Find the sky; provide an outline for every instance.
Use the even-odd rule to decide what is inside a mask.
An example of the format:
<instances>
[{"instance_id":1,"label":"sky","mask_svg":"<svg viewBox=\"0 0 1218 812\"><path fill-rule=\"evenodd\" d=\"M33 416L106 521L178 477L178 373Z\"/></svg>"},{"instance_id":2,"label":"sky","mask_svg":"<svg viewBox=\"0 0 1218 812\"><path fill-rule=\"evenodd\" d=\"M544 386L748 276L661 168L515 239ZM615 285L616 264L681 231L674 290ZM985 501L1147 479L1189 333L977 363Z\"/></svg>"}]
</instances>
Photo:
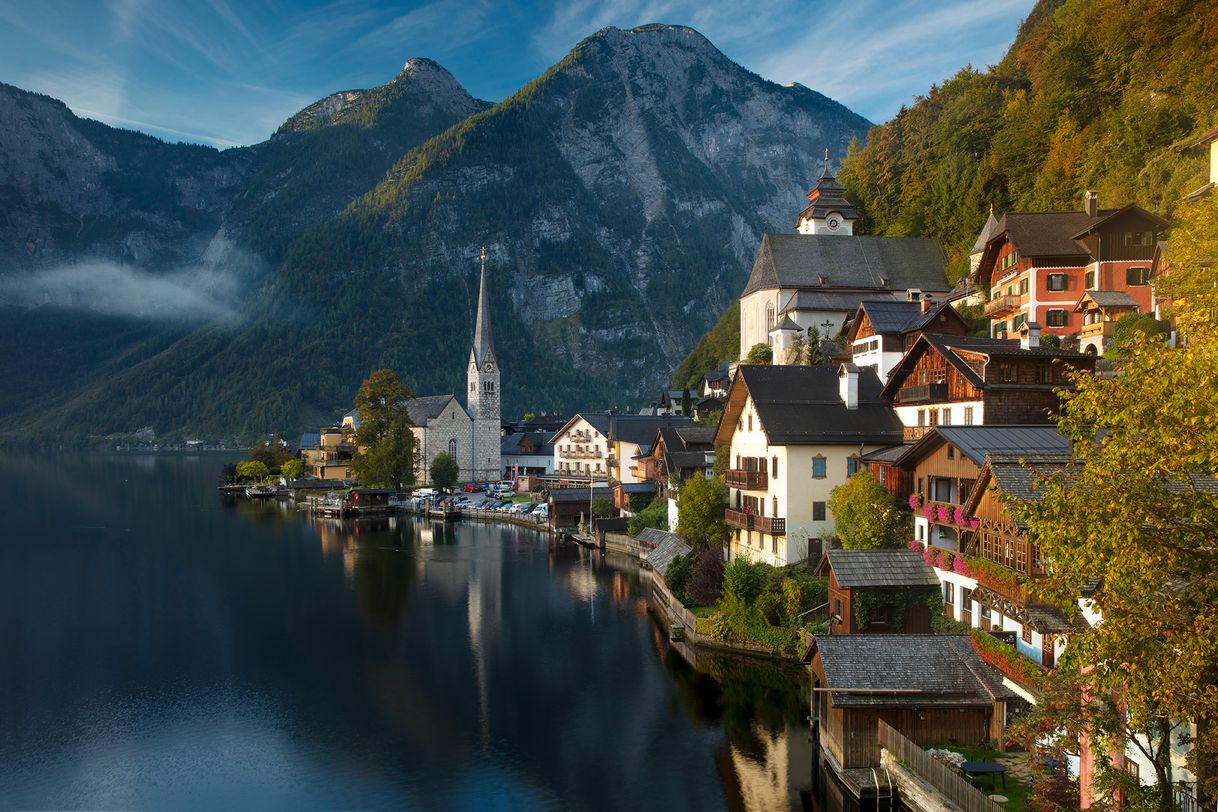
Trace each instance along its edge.
<instances>
[{"instance_id":1,"label":"sky","mask_svg":"<svg viewBox=\"0 0 1218 812\"><path fill-rule=\"evenodd\" d=\"M737 63L779 84L799 82L837 100L878 124L892 117L900 107L969 64L981 69L1000 60L1035 0L560 0L548 3L452 0L394 3L377 0L77 0L0 0L0 81L61 99L78 115L174 141L191 141L223 148L262 141L295 112L334 91L375 86L391 81L410 57L428 57L444 65L475 97L499 102L561 58L583 38L608 25L627 28L654 22L692 26Z\"/></svg>"}]
</instances>

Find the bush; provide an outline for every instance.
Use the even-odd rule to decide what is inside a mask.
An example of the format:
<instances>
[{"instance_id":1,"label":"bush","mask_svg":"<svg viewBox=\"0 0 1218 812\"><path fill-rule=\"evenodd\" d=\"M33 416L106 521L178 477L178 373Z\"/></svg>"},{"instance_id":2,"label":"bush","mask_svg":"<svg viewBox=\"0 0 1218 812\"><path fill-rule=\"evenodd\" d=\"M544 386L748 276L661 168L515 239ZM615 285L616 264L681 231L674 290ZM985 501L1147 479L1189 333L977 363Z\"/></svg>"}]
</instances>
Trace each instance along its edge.
<instances>
[{"instance_id":1,"label":"bush","mask_svg":"<svg viewBox=\"0 0 1218 812\"><path fill-rule=\"evenodd\" d=\"M744 559L737 558L725 566L723 580L723 594L725 599L736 603L742 606L752 606L763 586L761 575L757 567Z\"/></svg>"},{"instance_id":2,"label":"bush","mask_svg":"<svg viewBox=\"0 0 1218 812\"><path fill-rule=\"evenodd\" d=\"M632 536L636 536L645 529L652 528L668 530L668 503L666 499L656 498L643 509L630 517L628 524L628 533Z\"/></svg>"},{"instance_id":3,"label":"bush","mask_svg":"<svg viewBox=\"0 0 1218 812\"><path fill-rule=\"evenodd\" d=\"M783 597L780 590L773 585L768 585L756 598L755 605L757 609L771 626L779 626L784 624Z\"/></svg>"},{"instance_id":4,"label":"bush","mask_svg":"<svg viewBox=\"0 0 1218 812\"><path fill-rule=\"evenodd\" d=\"M693 602L698 605L712 605L718 601L723 590L724 568L721 548L709 548L698 554L688 585L688 591Z\"/></svg>"},{"instance_id":5,"label":"bush","mask_svg":"<svg viewBox=\"0 0 1218 812\"><path fill-rule=\"evenodd\" d=\"M834 514L836 532L845 550L899 548L908 536L907 528L908 516L900 510L885 489L867 471L860 471L851 476L844 484L833 489L830 495L829 510Z\"/></svg>"},{"instance_id":6,"label":"bush","mask_svg":"<svg viewBox=\"0 0 1218 812\"><path fill-rule=\"evenodd\" d=\"M663 576L666 585L674 597L683 604L689 603L689 597L687 586L692 570L692 562L690 557L685 555L678 555L671 560Z\"/></svg>"}]
</instances>

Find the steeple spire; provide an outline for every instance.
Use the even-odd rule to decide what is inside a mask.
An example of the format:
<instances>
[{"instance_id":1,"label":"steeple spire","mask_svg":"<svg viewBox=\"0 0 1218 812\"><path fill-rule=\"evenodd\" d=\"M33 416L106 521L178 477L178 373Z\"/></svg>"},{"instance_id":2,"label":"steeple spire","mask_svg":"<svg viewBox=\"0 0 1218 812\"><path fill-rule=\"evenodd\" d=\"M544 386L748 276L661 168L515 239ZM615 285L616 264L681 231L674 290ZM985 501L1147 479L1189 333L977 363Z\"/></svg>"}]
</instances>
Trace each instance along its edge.
<instances>
[{"instance_id":1,"label":"steeple spire","mask_svg":"<svg viewBox=\"0 0 1218 812\"><path fill-rule=\"evenodd\" d=\"M829 151L826 146L824 149L824 165L822 175L822 177L828 176L830 175L829 168Z\"/></svg>"},{"instance_id":2,"label":"steeple spire","mask_svg":"<svg viewBox=\"0 0 1218 812\"><path fill-rule=\"evenodd\" d=\"M481 249L480 262L481 260L479 295L474 335L473 352L475 362L480 366L489 361L494 362L495 358L489 312L486 281L486 264L487 254L485 245Z\"/></svg>"}]
</instances>

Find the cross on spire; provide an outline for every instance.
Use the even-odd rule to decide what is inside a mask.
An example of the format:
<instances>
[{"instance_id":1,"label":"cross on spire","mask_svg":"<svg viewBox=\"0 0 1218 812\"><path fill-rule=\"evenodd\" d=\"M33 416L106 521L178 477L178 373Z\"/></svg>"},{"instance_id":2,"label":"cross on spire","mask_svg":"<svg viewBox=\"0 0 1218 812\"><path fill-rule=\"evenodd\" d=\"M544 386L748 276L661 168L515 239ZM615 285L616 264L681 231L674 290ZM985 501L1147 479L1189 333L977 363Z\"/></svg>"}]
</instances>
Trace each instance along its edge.
<instances>
[{"instance_id":1,"label":"cross on spire","mask_svg":"<svg viewBox=\"0 0 1218 812\"><path fill-rule=\"evenodd\" d=\"M822 175L829 175L829 151L826 146L824 149L824 167Z\"/></svg>"}]
</instances>

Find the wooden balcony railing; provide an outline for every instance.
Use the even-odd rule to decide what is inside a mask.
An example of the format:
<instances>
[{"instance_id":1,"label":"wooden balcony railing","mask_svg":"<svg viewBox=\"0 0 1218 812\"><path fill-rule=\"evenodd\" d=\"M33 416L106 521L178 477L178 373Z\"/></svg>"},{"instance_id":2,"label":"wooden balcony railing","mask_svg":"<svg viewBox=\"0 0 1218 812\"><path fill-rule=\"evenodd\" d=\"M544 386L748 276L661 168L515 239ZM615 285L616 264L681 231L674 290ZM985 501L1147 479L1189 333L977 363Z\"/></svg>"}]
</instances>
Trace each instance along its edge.
<instances>
[{"instance_id":1,"label":"wooden balcony railing","mask_svg":"<svg viewBox=\"0 0 1218 812\"><path fill-rule=\"evenodd\" d=\"M898 393L898 399L901 404L906 404L940 402L947 400L948 396L948 387L946 383L933 383L921 385L902 387Z\"/></svg>"},{"instance_id":2,"label":"wooden balcony railing","mask_svg":"<svg viewBox=\"0 0 1218 812\"><path fill-rule=\"evenodd\" d=\"M763 533L778 536L785 536L785 518L753 516L753 529Z\"/></svg>"},{"instance_id":3,"label":"wooden balcony railing","mask_svg":"<svg viewBox=\"0 0 1218 812\"><path fill-rule=\"evenodd\" d=\"M987 317L991 317L1005 314L1013 312L1017 310L1021 307L1021 302L1020 297L1012 295L996 297L985 305L984 314Z\"/></svg>"},{"instance_id":4,"label":"wooden balcony railing","mask_svg":"<svg viewBox=\"0 0 1218 812\"><path fill-rule=\"evenodd\" d=\"M752 490L766 490L768 486L767 471L752 471L737 469L730 469L725 473L726 484L730 487Z\"/></svg>"},{"instance_id":5,"label":"wooden balcony railing","mask_svg":"<svg viewBox=\"0 0 1218 812\"><path fill-rule=\"evenodd\" d=\"M753 515L731 509L725 509L725 524L729 527L746 530L751 530Z\"/></svg>"},{"instance_id":6,"label":"wooden balcony railing","mask_svg":"<svg viewBox=\"0 0 1218 812\"><path fill-rule=\"evenodd\" d=\"M915 441L921 438L931 431L935 427L931 426L906 426L904 429L904 440L908 442Z\"/></svg>"},{"instance_id":7,"label":"wooden balcony railing","mask_svg":"<svg viewBox=\"0 0 1218 812\"><path fill-rule=\"evenodd\" d=\"M1096 336L1101 336L1105 338L1112 338L1115 322L1102 321L1083 325L1080 330L1080 337L1084 338L1088 338Z\"/></svg>"}]
</instances>

